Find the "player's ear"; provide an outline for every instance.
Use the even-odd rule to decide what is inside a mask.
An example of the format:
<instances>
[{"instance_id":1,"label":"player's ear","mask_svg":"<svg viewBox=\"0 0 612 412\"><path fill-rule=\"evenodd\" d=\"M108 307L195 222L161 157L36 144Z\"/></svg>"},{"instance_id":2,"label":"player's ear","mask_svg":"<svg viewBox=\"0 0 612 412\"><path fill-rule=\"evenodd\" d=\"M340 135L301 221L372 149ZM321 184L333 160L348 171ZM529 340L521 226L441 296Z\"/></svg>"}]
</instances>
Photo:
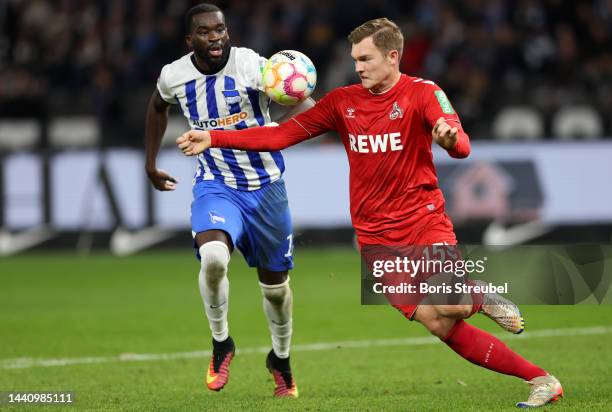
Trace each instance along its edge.
<instances>
[{"instance_id":1,"label":"player's ear","mask_svg":"<svg viewBox=\"0 0 612 412\"><path fill-rule=\"evenodd\" d=\"M394 64L399 62L399 54L398 50L390 50L387 54L387 58L390 63Z\"/></svg>"},{"instance_id":2,"label":"player's ear","mask_svg":"<svg viewBox=\"0 0 612 412\"><path fill-rule=\"evenodd\" d=\"M192 48L192 39L191 35L186 35L185 38L186 44L190 47L188 48Z\"/></svg>"}]
</instances>

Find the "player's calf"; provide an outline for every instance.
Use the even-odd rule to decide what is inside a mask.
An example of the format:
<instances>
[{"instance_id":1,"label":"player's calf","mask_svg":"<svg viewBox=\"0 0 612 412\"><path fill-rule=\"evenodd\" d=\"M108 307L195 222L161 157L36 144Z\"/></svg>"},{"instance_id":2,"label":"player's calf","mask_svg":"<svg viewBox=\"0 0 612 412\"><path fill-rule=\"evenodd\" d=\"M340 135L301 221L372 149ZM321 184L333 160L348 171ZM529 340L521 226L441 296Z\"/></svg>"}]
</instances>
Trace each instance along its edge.
<instances>
[{"instance_id":1,"label":"player's calf","mask_svg":"<svg viewBox=\"0 0 612 412\"><path fill-rule=\"evenodd\" d=\"M228 305L229 283L227 277L227 268L229 263L230 257L229 249L225 243L220 241L211 241L202 245L199 249L201 260L201 269L199 275L199 285L201 294L209 324L214 340L218 342L225 341L228 337L228 326L227 319Z\"/></svg>"},{"instance_id":2,"label":"player's calf","mask_svg":"<svg viewBox=\"0 0 612 412\"><path fill-rule=\"evenodd\" d=\"M276 355L281 358L288 358L292 333L292 293L289 284L289 277L283 283L271 285L260 282L261 292L262 290L264 312L267 319L271 335L273 349Z\"/></svg>"}]
</instances>

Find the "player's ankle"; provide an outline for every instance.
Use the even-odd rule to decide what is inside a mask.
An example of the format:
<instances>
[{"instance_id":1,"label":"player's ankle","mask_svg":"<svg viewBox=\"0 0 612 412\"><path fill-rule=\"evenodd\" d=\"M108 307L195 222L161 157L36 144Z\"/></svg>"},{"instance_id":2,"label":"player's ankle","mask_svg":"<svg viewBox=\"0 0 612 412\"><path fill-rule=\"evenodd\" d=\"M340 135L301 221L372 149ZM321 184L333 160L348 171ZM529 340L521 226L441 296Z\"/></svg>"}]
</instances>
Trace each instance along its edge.
<instances>
[{"instance_id":1,"label":"player's ankle","mask_svg":"<svg viewBox=\"0 0 612 412\"><path fill-rule=\"evenodd\" d=\"M228 350L233 349L235 345L233 340L230 335L225 340L221 341L218 341L213 338L213 346L214 350L220 351L224 351Z\"/></svg>"}]
</instances>

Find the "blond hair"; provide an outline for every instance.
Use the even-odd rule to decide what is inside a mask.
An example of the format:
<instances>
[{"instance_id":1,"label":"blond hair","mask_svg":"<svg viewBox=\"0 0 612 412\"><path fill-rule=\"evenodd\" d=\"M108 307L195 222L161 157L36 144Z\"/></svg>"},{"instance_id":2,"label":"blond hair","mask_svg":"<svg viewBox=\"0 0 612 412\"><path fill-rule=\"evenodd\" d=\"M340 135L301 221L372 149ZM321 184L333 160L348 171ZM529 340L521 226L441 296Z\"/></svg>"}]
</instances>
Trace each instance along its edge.
<instances>
[{"instance_id":1,"label":"blond hair","mask_svg":"<svg viewBox=\"0 0 612 412\"><path fill-rule=\"evenodd\" d=\"M348 39L351 44L357 44L367 37L372 36L374 45L385 54L392 50L397 50L401 58L404 41L402 33L396 23L386 18L377 18L366 22L356 28L348 35Z\"/></svg>"}]
</instances>

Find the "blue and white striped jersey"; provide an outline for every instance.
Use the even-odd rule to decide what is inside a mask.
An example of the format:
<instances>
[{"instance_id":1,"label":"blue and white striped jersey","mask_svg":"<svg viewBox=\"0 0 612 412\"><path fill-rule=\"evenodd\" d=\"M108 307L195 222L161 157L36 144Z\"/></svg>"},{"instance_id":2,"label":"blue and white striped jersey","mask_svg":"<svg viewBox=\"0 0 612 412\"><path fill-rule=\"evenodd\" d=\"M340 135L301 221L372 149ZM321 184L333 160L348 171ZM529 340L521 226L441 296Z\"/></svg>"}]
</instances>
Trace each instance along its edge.
<instances>
[{"instance_id":1,"label":"blue and white striped jersey","mask_svg":"<svg viewBox=\"0 0 612 412\"><path fill-rule=\"evenodd\" d=\"M261 126L270 122L269 107L270 101L264 93L261 72L266 60L251 49L232 47L226 66L216 74L208 75L201 73L195 65L192 52L163 67L157 85L161 97L170 104L178 104L192 129L201 130L226 129L243 129L248 127ZM280 178L284 170L284 162L280 152L256 152L227 149L211 148L198 156L194 184L203 180L218 180L235 189L247 191L255 190Z\"/></svg>"}]
</instances>

